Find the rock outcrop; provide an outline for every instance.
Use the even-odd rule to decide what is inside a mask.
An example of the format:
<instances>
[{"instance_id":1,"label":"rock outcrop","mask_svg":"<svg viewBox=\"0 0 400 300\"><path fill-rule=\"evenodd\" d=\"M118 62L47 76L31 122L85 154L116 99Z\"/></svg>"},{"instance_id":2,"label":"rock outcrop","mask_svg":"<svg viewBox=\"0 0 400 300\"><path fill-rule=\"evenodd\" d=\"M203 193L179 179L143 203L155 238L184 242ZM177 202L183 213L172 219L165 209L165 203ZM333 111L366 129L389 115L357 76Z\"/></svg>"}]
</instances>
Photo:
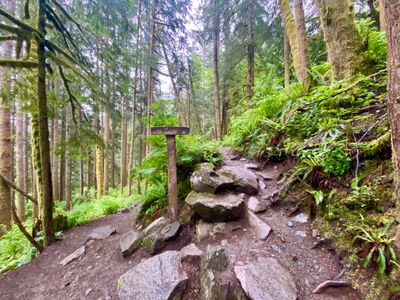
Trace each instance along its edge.
<instances>
[{"instance_id":1,"label":"rock outcrop","mask_svg":"<svg viewBox=\"0 0 400 300\"><path fill-rule=\"evenodd\" d=\"M233 181L231 178L221 175L214 171L214 166L209 163L204 163L197 166L196 171L194 171L190 178L191 186L193 190L199 193L216 193L225 191L233 186Z\"/></svg>"},{"instance_id":2,"label":"rock outcrop","mask_svg":"<svg viewBox=\"0 0 400 300\"><path fill-rule=\"evenodd\" d=\"M233 186L236 191L245 193L249 195L256 195L258 192L259 186L258 182L257 177L253 172L246 168L240 167L229 166L225 166L218 171L219 174L230 178L234 181Z\"/></svg>"},{"instance_id":3,"label":"rock outcrop","mask_svg":"<svg viewBox=\"0 0 400 300\"><path fill-rule=\"evenodd\" d=\"M222 221L227 221L237 219L241 217L244 213L245 204L244 203L244 199L234 194L218 194L216 195L208 193L197 193L194 191L190 192L185 201L192 209L192 210L202 218L207 221L213 222Z\"/></svg>"}]
</instances>

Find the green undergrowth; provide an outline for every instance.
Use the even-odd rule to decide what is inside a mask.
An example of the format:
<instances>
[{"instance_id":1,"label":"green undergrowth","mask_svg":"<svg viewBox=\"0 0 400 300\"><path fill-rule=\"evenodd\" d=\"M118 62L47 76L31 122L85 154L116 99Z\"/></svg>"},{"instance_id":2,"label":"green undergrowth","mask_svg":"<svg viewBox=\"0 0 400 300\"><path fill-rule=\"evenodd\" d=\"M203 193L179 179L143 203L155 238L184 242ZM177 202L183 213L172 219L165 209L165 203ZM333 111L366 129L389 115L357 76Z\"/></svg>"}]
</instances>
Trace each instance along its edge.
<instances>
[{"instance_id":1,"label":"green undergrowth","mask_svg":"<svg viewBox=\"0 0 400 300\"><path fill-rule=\"evenodd\" d=\"M73 201L71 210L67 212L64 210L65 206L65 202L56 202L55 213L55 219L60 215L66 216L68 221L68 228L70 228L84 224L103 216L116 213L119 208L128 208L134 202L139 200L138 196L129 197L125 194L121 194L117 189L110 189L109 194L104 196L100 200L96 200L93 191L88 193L89 197L92 193L94 197L90 199L76 195ZM23 235L14 223L10 230L0 238L0 274L18 267L28 262L34 258L40 253L35 249ZM32 231L33 222L30 217L24 224L29 233ZM35 240L42 244L42 236L38 235ZM55 235L59 237L63 234L60 231Z\"/></svg>"}]
</instances>

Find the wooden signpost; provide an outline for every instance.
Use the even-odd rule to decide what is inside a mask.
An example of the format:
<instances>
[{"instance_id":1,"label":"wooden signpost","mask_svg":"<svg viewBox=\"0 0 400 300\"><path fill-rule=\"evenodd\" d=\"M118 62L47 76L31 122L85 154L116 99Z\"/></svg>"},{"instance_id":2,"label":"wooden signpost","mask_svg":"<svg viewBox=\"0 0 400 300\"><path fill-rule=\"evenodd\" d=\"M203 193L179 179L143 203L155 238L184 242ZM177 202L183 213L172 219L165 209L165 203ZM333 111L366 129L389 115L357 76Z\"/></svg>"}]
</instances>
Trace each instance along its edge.
<instances>
[{"instance_id":1,"label":"wooden signpost","mask_svg":"<svg viewBox=\"0 0 400 300\"><path fill-rule=\"evenodd\" d=\"M187 135L190 131L190 127L172 127L168 126L166 127L151 127L150 130L152 135L165 135L167 139L168 159L168 193L169 213L170 217L173 221L177 220L178 214L177 184L177 179L176 156L176 146L175 135Z\"/></svg>"}]
</instances>

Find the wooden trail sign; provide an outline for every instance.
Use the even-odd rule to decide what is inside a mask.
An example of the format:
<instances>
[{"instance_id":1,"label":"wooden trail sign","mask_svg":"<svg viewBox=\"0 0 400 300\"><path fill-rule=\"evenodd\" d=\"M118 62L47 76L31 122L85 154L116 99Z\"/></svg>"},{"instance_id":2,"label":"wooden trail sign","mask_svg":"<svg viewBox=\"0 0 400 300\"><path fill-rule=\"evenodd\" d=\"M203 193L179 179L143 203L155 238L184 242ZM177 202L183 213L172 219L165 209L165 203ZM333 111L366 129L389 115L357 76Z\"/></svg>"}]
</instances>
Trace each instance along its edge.
<instances>
[{"instance_id":1,"label":"wooden trail sign","mask_svg":"<svg viewBox=\"0 0 400 300\"><path fill-rule=\"evenodd\" d=\"M165 135L167 139L168 159L168 195L169 213L171 220L176 221L178 217L178 210L177 187L177 178L176 155L176 146L175 135L187 135L190 131L190 127L177 127L167 126L165 127L151 127L150 131L152 135Z\"/></svg>"}]
</instances>

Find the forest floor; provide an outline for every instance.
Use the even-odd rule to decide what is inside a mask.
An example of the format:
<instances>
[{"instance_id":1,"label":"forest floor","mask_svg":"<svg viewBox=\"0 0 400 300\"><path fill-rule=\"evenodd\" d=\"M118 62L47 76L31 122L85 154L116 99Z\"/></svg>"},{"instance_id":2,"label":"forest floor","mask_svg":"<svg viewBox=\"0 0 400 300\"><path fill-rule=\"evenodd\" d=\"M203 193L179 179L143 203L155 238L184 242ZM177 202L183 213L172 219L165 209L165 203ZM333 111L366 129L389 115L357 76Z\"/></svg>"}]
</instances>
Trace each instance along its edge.
<instances>
[{"instance_id":1,"label":"forest floor","mask_svg":"<svg viewBox=\"0 0 400 300\"><path fill-rule=\"evenodd\" d=\"M0 277L0 300L25 299L118 299L117 282L121 275L151 255L141 248L129 257L123 259L118 240L132 225L134 218L134 211L116 214L101 218L85 225L73 228L65 232L61 240L45 249L41 255L27 264ZM290 215L297 202L286 201L269 207L266 211L257 215L270 226L273 231L266 241L259 241L246 220L240 221L240 228L228 234L213 235L200 242L195 240L195 227L193 223L184 227L175 240L170 242L162 251L177 250L193 242L204 251L208 245L223 244L229 259L245 262L258 256L273 257L290 271L298 288L298 300L318 299L331 300L329 299L355 300L364 298L352 288L329 288L318 294L311 293L320 283L334 278L343 270L337 253L326 244L312 249L313 245L318 241L318 236L311 220L301 223L291 219L302 211ZM287 170L291 168L290 163L270 163L264 166L259 165L261 170L269 179L264 190L271 193L279 189L279 181ZM106 238L88 242L88 237L95 228L110 225L116 229L116 233ZM198 273L191 276L184 299L200 299ZM232 160L233 155L230 149L223 149L224 159L223 164L227 165L242 166L250 161L244 159ZM86 251L82 257L64 266L59 264L65 257L86 244ZM343 278L348 277L347 272Z\"/></svg>"}]
</instances>

